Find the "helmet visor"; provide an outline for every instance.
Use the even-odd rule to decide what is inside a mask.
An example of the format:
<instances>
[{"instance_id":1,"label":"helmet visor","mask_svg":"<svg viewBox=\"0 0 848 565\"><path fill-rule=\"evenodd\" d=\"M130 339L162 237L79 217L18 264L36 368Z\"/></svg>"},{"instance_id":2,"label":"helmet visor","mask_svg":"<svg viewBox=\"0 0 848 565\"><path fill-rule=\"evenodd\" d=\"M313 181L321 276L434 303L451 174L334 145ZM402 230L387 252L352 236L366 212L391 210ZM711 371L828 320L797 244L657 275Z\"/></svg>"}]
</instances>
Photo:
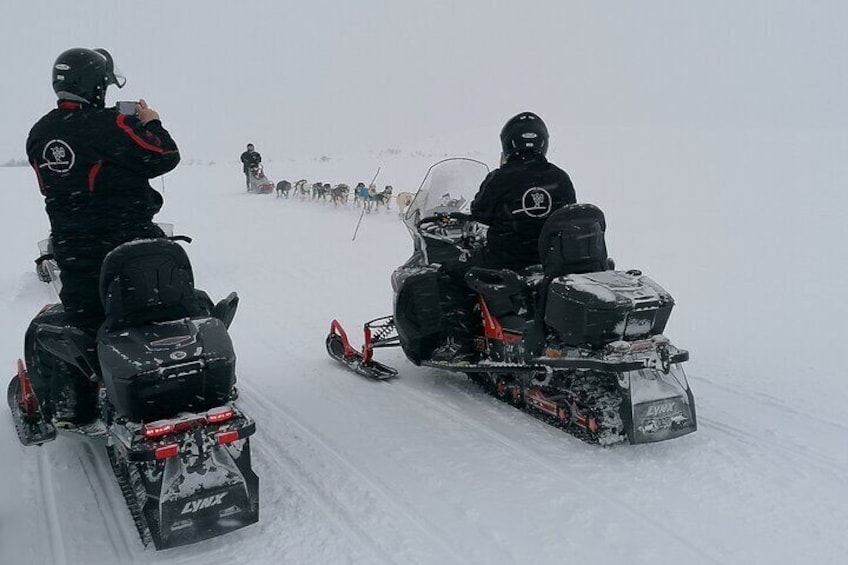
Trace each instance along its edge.
<instances>
[{"instance_id":1,"label":"helmet visor","mask_svg":"<svg viewBox=\"0 0 848 565\"><path fill-rule=\"evenodd\" d=\"M106 49L98 48L93 50L103 56L107 64L107 71L106 75L107 81L107 85L113 84L120 88L124 86L126 82L125 76L115 64L111 54Z\"/></svg>"}]
</instances>

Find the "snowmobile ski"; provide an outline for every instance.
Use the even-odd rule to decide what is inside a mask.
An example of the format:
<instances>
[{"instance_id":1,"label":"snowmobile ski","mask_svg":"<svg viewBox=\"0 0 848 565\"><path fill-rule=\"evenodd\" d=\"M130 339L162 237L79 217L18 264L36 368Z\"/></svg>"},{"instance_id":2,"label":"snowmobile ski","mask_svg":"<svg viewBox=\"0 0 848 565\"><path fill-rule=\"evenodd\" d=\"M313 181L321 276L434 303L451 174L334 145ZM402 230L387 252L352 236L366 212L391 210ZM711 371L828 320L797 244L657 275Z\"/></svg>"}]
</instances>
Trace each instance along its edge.
<instances>
[{"instance_id":1,"label":"snowmobile ski","mask_svg":"<svg viewBox=\"0 0 848 565\"><path fill-rule=\"evenodd\" d=\"M361 352L357 351L351 346L345 331L337 320L332 321L330 331L326 339L327 352L330 356L358 374L376 380L384 380L396 377L398 373L396 369L373 360L373 347L386 347L400 344L396 336L385 336L394 331L394 326L390 316L371 321L365 324L365 343ZM376 338L371 331L376 328L377 329Z\"/></svg>"}]
</instances>

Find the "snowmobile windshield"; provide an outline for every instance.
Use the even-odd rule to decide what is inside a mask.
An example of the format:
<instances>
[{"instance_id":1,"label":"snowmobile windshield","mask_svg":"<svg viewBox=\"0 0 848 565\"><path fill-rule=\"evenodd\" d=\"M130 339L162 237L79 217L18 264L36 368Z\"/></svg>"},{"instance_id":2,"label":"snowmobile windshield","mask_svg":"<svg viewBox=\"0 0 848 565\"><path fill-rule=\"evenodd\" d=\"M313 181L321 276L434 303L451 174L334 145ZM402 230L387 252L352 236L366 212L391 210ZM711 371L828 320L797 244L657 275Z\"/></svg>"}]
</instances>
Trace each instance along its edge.
<instances>
[{"instance_id":1,"label":"snowmobile windshield","mask_svg":"<svg viewBox=\"0 0 848 565\"><path fill-rule=\"evenodd\" d=\"M430 167L413 201L405 213L404 222L414 234L416 225L420 220L434 215L458 212L463 213L470 213L470 205L482 182L489 172L488 166L480 161L466 158L453 158L440 161Z\"/></svg>"}]
</instances>

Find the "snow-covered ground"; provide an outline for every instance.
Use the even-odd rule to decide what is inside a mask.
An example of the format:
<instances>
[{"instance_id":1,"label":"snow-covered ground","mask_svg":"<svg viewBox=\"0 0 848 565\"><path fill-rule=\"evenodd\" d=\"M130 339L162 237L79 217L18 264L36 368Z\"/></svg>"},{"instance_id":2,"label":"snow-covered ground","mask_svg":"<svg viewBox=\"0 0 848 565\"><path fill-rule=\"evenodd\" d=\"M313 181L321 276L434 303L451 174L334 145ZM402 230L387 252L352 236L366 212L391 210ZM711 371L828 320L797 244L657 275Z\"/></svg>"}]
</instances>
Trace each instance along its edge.
<instances>
[{"instance_id":1,"label":"snow-covered ground","mask_svg":"<svg viewBox=\"0 0 848 565\"><path fill-rule=\"evenodd\" d=\"M678 303L666 333L693 356L687 367L701 422L698 433L662 444L603 448L587 445L487 396L465 379L410 365L399 351L385 350L382 360L401 369L400 379L378 384L344 371L326 356L323 340L334 316L354 331L362 321L391 312L390 271L409 256L411 240L393 212L366 215L355 242L351 240L360 210L244 194L240 165L182 166L164 180L166 205L159 217L196 239L189 248L198 284L216 298L237 289L242 300L232 332L238 356L242 407L255 418L254 463L260 479L260 524L207 542L158 553L141 546L103 453L83 442L64 438L38 449L19 446L8 417L0 418L0 563L76 563L517 564L535 563L720 564L842 563L848 552L848 423L845 418L846 379L842 356L848 307L842 294L846 274L845 223L848 138L843 130L689 130L580 128L550 124L554 136L552 159L572 174L580 200L598 203L608 215L608 248L621 268L640 267L673 293ZM27 322L51 295L35 277L32 260L48 226L30 169L0 169L3 249L0 253L0 356L11 375ZM427 167L445 154L471 155L495 164L496 129L433 141L393 152L268 161L269 177L366 183L380 164L379 183L414 192Z\"/></svg>"}]
</instances>

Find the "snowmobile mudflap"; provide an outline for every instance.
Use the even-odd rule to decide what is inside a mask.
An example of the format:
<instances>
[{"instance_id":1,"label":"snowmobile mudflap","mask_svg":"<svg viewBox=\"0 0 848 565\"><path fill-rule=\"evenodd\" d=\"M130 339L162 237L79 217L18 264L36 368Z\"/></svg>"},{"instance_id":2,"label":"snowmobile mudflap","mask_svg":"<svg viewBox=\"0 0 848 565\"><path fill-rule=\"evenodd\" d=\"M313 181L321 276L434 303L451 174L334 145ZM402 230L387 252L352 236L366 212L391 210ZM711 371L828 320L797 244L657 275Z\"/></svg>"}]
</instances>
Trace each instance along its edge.
<instances>
[{"instance_id":1,"label":"snowmobile mudflap","mask_svg":"<svg viewBox=\"0 0 848 565\"><path fill-rule=\"evenodd\" d=\"M143 543L153 543L157 550L187 545L224 534L257 522L259 518L259 479L252 469L249 438L255 431L255 423L234 406L228 405L200 414L186 413L179 418L148 423L141 427L137 424L115 427L116 440L110 459L128 506L134 519Z\"/></svg>"},{"instance_id":2,"label":"snowmobile mudflap","mask_svg":"<svg viewBox=\"0 0 848 565\"><path fill-rule=\"evenodd\" d=\"M12 413L12 417L19 440L25 446L42 444L54 440L57 434L56 428L51 422L47 422L44 418L22 360L17 361L17 375L10 381L7 391L7 401Z\"/></svg>"},{"instance_id":3,"label":"snowmobile mudflap","mask_svg":"<svg viewBox=\"0 0 848 565\"><path fill-rule=\"evenodd\" d=\"M655 369L644 369L621 375L618 383L626 389L627 402L622 415L626 431L631 444L651 443L681 437L697 430L697 419L694 398L684 371L681 365L672 365L668 373Z\"/></svg>"},{"instance_id":4,"label":"snowmobile mudflap","mask_svg":"<svg viewBox=\"0 0 848 565\"><path fill-rule=\"evenodd\" d=\"M221 535L258 522L258 478L250 467L249 446L246 440L239 456L233 456L222 447L217 448L204 465L205 471L202 475L188 470L183 458L177 457L170 459L166 464L160 497L159 515L160 519L158 532L153 532L153 540L157 549L164 549L193 543ZM199 483L189 498L181 494L189 483ZM174 479L168 484L168 477Z\"/></svg>"},{"instance_id":5,"label":"snowmobile mudflap","mask_svg":"<svg viewBox=\"0 0 848 565\"><path fill-rule=\"evenodd\" d=\"M386 380L397 376L397 370L374 360L371 355L370 333L366 327L366 342L361 353L352 348L345 332L338 320L333 320L329 333L326 339L326 347L329 355L355 372L366 377L378 380Z\"/></svg>"}]
</instances>

